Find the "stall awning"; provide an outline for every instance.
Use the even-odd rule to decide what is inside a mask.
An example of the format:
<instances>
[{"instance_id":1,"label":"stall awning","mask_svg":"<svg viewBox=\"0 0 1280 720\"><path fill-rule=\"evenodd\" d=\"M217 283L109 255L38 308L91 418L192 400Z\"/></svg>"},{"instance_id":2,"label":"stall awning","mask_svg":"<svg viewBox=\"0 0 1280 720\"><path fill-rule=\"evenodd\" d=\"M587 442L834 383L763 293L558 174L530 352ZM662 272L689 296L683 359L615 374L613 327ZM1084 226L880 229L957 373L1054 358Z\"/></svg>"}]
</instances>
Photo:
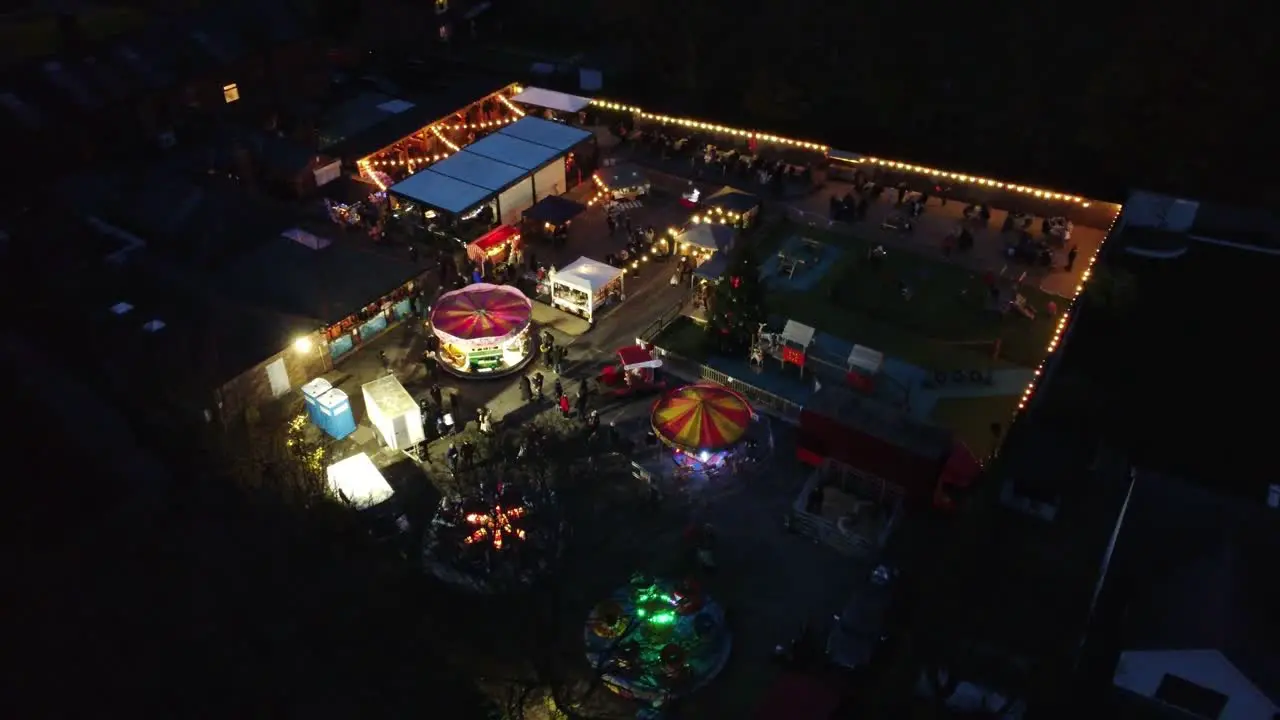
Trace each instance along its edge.
<instances>
[{"instance_id":1,"label":"stall awning","mask_svg":"<svg viewBox=\"0 0 1280 720\"><path fill-rule=\"evenodd\" d=\"M622 276L624 270L596 260L585 257L581 257L561 270L554 271L553 280L562 284L588 291L592 293L604 288Z\"/></svg>"},{"instance_id":2,"label":"stall awning","mask_svg":"<svg viewBox=\"0 0 1280 720\"><path fill-rule=\"evenodd\" d=\"M330 491L345 501L359 508L370 508L391 498L394 493L392 488L367 454L361 453L347 458L329 466L326 471L327 481Z\"/></svg>"},{"instance_id":3,"label":"stall awning","mask_svg":"<svg viewBox=\"0 0 1280 720\"><path fill-rule=\"evenodd\" d=\"M742 214L749 212L759 206L761 200L758 196L726 185L710 196L704 199L702 204L706 207L719 208L727 212Z\"/></svg>"},{"instance_id":4,"label":"stall awning","mask_svg":"<svg viewBox=\"0 0 1280 720\"><path fill-rule=\"evenodd\" d=\"M495 192L489 189L458 180L427 169L417 173L389 188L390 193L427 206L450 213L461 213L494 196Z\"/></svg>"},{"instance_id":5,"label":"stall awning","mask_svg":"<svg viewBox=\"0 0 1280 720\"><path fill-rule=\"evenodd\" d=\"M531 87L511 98L512 102L564 112L579 112L590 105L590 100L586 98L550 90Z\"/></svg>"},{"instance_id":6,"label":"stall awning","mask_svg":"<svg viewBox=\"0 0 1280 720\"><path fill-rule=\"evenodd\" d=\"M726 252L733 244L736 233L734 229L725 225L707 224L697 224L679 234L676 238L677 243L687 243L706 250Z\"/></svg>"},{"instance_id":7,"label":"stall awning","mask_svg":"<svg viewBox=\"0 0 1280 720\"><path fill-rule=\"evenodd\" d=\"M812 343L816 330L811 327L793 320L788 320L785 325L782 333L782 337L785 341L799 345L806 348Z\"/></svg>"},{"instance_id":8,"label":"stall awning","mask_svg":"<svg viewBox=\"0 0 1280 720\"><path fill-rule=\"evenodd\" d=\"M519 239L519 230L513 226L502 225L479 237L468 245L468 255L470 259L477 262L491 256L499 255L504 245L508 240Z\"/></svg>"},{"instance_id":9,"label":"stall awning","mask_svg":"<svg viewBox=\"0 0 1280 720\"><path fill-rule=\"evenodd\" d=\"M625 189L649 185L650 181L646 173L639 167L630 163L624 163L602 168L596 171L596 176L604 186L612 190Z\"/></svg>"},{"instance_id":10,"label":"stall awning","mask_svg":"<svg viewBox=\"0 0 1280 720\"><path fill-rule=\"evenodd\" d=\"M556 122L530 116L526 116L516 122L502 128L497 133L543 146L562 152L570 151L578 144L592 137L591 132Z\"/></svg>"},{"instance_id":11,"label":"stall awning","mask_svg":"<svg viewBox=\"0 0 1280 720\"><path fill-rule=\"evenodd\" d=\"M505 189L528 174L525 169L469 152L465 149L430 166L429 171L496 192Z\"/></svg>"},{"instance_id":12,"label":"stall awning","mask_svg":"<svg viewBox=\"0 0 1280 720\"><path fill-rule=\"evenodd\" d=\"M563 196L552 195L545 197L523 212L523 217L527 220L559 226L573 219L586 210L585 206Z\"/></svg>"},{"instance_id":13,"label":"stall awning","mask_svg":"<svg viewBox=\"0 0 1280 720\"><path fill-rule=\"evenodd\" d=\"M728 268L728 257L726 253L720 252L715 252L711 258L697 266L694 271L694 275L701 278L709 280L715 280L720 278Z\"/></svg>"},{"instance_id":14,"label":"stall awning","mask_svg":"<svg viewBox=\"0 0 1280 720\"><path fill-rule=\"evenodd\" d=\"M498 133L489 135L466 147L465 152L508 164L529 171L537 170L558 156L560 152L553 148L541 145Z\"/></svg>"},{"instance_id":15,"label":"stall awning","mask_svg":"<svg viewBox=\"0 0 1280 720\"><path fill-rule=\"evenodd\" d=\"M884 354L865 346L854 345L847 360L850 369L859 370L871 374L879 374L884 362Z\"/></svg>"}]
</instances>

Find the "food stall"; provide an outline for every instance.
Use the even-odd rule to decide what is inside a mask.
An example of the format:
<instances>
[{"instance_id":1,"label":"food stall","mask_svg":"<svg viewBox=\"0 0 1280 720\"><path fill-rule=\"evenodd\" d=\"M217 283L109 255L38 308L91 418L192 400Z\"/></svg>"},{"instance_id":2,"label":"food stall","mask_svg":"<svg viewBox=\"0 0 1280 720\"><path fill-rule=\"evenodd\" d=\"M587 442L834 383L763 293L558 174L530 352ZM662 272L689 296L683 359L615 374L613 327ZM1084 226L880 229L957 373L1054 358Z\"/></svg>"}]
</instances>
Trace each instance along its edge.
<instances>
[{"instance_id":1,"label":"food stall","mask_svg":"<svg viewBox=\"0 0 1280 720\"><path fill-rule=\"evenodd\" d=\"M548 278L550 285L551 302L553 306L592 321L596 310L615 298L619 300L623 297L625 270L584 256L564 268L550 271Z\"/></svg>"},{"instance_id":2,"label":"food stall","mask_svg":"<svg viewBox=\"0 0 1280 720\"><path fill-rule=\"evenodd\" d=\"M649 349L640 344L621 348L617 352L618 362L605 367L597 379L598 384L605 388L607 392L621 397L636 393L665 388L665 383L657 378L656 370L662 366L662 360L653 357Z\"/></svg>"},{"instance_id":3,"label":"food stall","mask_svg":"<svg viewBox=\"0 0 1280 720\"><path fill-rule=\"evenodd\" d=\"M763 201L757 196L726 185L713 194L704 198L701 204L703 222L712 222L744 229L754 226L758 218Z\"/></svg>"},{"instance_id":4,"label":"food stall","mask_svg":"<svg viewBox=\"0 0 1280 720\"><path fill-rule=\"evenodd\" d=\"M717 252L727 253L733 247L736 237L736 229L723 225L694 223L674 236L674 243L680 255L690 256L698 264L710 259Z\"/></svg>"},{"instance_id":5,"label":"food stall","mask_svg":"<svg viewBox=\"0 0 1280 720\"><path fill-rule=\"evenodd\" d=\"M368 418L384 444L391 449L408 451L425 441L425 436L421 412L418 404L394 375L387 375L363 385L362 390Z\"/></svg>"},{"instance_id":6,"label":"food stall","mask_svg":"<svg viewBox=\"0 0 1280 720\"><path fill-rule=\"evenodd\" d=\"M517 228L509 225L502 225L483 235L467 245L468 258L474 263L490 265L509 261L510 250L520 247L521 235Z\"/></svg>"},{"instance_id":7,"label":"food stall","mask_svg":"<svg viewBox=\"0 0 1280 720\"><path fill-rule=\"evenodd\" d=\"M440 341L440 348L437 354L441 367L452 374L464 377L501 377L517 371L525 366L534 355L530 334L532 319L532 302L515 287L477 283L442 295L432 308L430 319L431 330Z\"/></svg>"},{"instance_id":8,"label":"food stall","mask_svg":"<svg viewBox=\"0 0 1280 720\"><path fill-rule=\"evenodd\" d=\"M623 163L601 168L593 174L593 181L608 200L615 201L633 201L648 195L651 187L650 179L640 167L631 163Z\"/></svg>"},{"instance_id":9,"label":"food stall","mask_svg":"<svg viewBox=\"0 0 1280 720\"><path fill-rule=\"evenodd\" d=\"M567 234L573 220L586 210L586 206L560 195L552 195L543 198L523 213L523 231L530 236L540 235L550 237Z\"/></svg>"}]
</instances>

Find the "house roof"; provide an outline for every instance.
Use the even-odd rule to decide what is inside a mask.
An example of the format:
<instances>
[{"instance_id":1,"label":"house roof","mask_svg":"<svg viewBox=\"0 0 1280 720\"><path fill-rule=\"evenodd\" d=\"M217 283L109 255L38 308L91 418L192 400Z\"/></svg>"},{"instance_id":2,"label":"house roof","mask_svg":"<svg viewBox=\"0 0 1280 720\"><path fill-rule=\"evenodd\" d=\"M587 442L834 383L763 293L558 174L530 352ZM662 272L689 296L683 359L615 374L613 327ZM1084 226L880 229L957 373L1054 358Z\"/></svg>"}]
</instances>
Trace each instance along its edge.
<instances>
[{"instance_id":1,"label":"house roof","mask_svg":"<svg viewBox=\"0 0 1280 720\"><path fill-rule=\"evenodd\" d=\"M1280 618L1274 610L1280 606L1280 585L1274 582L1275 559L1280 556L1280 518L1258 498L1254 502L1218 495L1208 488L1161 473L1140 469L1109 573L1120 595L1128 600L1122 627L1122 649L1145 651L1188 651L1217 650L1275 703L1280 704Z\"/></svg>"},{"instance_id":2,"label":"house roof","mask_svg":"<svg viewBox=\"0 0 1280 720\"><path fill-rule=\"evenodd\" d=\"M452 78L449 84L430 92L409 94L396 98L376 93L365 93L338 107L326 119L321 135L327 143L323 149L328 155L350 161L362 159L394 144L417 132L450 116L506 87L507 83L486 76L461 76Z\"/></svg>"},{"instance_id":3,"label":"house roof","mask_svg":"<svg viewBox=\"0 0 1280 720\"><path fill-rule=\"evenodd\" d=\"M464 149L430 166L429 171L496 192L501 191L527 175L526 169L468 152Z\"/></svg>"},{"instance_id":4,"label":"house roof","mask_svg":"<svg viewBox=\"0 0 1280 720\"><path fill-rule=\"evenodd\" d=\"M442 211L453 213L464 212L496 194L491 190L425 169L390 187L388 192Z\"/></svg>"},{"instance_id":5,"label":"house roof","mask_svg":"<svg viewBox=\"0 0 1280 720\"><path fill-rule=\"evenodd\" d=\"M271 239L255 251L244 255L216 274L216 281L220 287L235 287L237 295L254 304L270 308L285 315L309 318L317 325L328 325L340 320L421 274L424 269L405 254L359 241L364 237L348 237L338 227L328 224L323 227L306 226L302 228L328 240L331 244L321 249L313 249L282 236Z\"/></svg>"}]
</instances>

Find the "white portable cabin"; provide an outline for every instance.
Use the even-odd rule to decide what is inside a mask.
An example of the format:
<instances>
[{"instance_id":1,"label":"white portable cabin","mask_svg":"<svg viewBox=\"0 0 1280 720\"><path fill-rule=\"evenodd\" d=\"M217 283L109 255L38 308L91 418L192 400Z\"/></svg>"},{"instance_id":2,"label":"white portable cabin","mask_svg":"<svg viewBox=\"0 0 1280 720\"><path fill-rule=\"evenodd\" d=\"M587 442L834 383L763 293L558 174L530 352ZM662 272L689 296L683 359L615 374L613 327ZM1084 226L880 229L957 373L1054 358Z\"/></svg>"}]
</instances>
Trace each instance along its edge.
<instances>
[{"instance_id":1,"label":"white portable cabin","mask_svg":"<svg viewBox=\"0 0 1280 720\"><path fill-rule=\"evenodd\" d=\"M362 385L362 391L369 420L385 444L392 449L407 450L424 441L425 435L419 406L393 374Z\"/></svg>"},{"instance_id":2,"label":"white portable cabin","mask_svg":"<svg viewBox=\"0 0 1280 720\"><path fill-rule=\"evenodd\" d=\"M326 473L329 490L344 502L360 509L367 509L381 504L391 498L395 492L367 454L362 453L347 458L328 466Z\"/></svg>"}]
</instances>

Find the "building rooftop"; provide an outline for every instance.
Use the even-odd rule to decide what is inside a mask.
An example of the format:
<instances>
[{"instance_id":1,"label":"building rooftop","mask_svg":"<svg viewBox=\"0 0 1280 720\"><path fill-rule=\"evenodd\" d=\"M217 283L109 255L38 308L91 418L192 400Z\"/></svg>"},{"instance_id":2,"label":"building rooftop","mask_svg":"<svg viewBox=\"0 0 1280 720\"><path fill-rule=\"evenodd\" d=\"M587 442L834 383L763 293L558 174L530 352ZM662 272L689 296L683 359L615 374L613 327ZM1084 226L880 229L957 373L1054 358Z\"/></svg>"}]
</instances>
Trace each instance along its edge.
<instances>
[{"instance_id":1,"label":"building rooftop","mask_svg":"<svg viewBox=\"0 0 1280 720\"><path fill-rule=\"evenodd\" d=\"M344 231L333 225L302 222L298 229L329 241L326 247L316 249L284 236L274 237L255 250L240 257L215 274L218 286L236 288L238 299L287 315L311 320L313 329L334 323L422 273L426 267L413 262L402 247L390 248L372 243L366 235Z\"/></svg>"},{"instance_id":2,"label":"building rooftop","mask_svg":"<svg viewBox=\"0 0 1280 720\"><path fill-rule=\"evenodd\" d=\"M1195 240L1174 257L1139 256L1119 251L1130 233L1143 234L1142 242L1149 245L1149 228L1125 229L1099 261L1091 281L1100 304L1090 303L1088 295L1062 349L1062 356L1036 394L1041 413L1055 418L1060 428L1084 428L1129 453L1136 464L1262 499L1275 476L1269 451L1272 440L1268 424L1259 422L1280 400L1280 387L1270 380L1280 363L1280 349L1266 341L1265 290L1280 273L1280 255Z\"/></svg>"},{"instance_id":3,"label":"building rooftop","mask_svg":"<svg viewBox=\"0 0 1280 720\"><path fill-rule=\"evenodd\" d=\"M472 76L451 77L446 84L431 91L411 94L397 93L398 97L386 93L368 92L356 96L330 110L321 124L321 137L324 154L349 161L362 159L396 143L426 127L451 116L469 105L505 88L509 83L487 76Z\"/></svg>"},{"instance_id":4,"label":"building rooftop","mask_svg":"<svg viewBox=\"0 0 1280 720\"><path fill-rule=\"evenodd\" d=\"M1273 712L1280 701L1280 619L1275 610L1280 604L1280 586L1273 581L1276 558L1280 556L1280 517L1273 508L1219 495L1210 489L1160 473L1139 470L1108 578L1122 600L1117 673L1136 683L1144 674L1144 666L1175 667L1191 682L1213 685L1215 677L1224 682L1215 691L1227 694L1230 685L1245 695L1254 695L1248 684L1268 698ZM1248 681L1233 680L1222 659ZM1238 696L1232 703L1249 705L1252 699ZM1221 717L1267 717L1271 715L1225 715Z\"/></svg>"}]
</instances>

